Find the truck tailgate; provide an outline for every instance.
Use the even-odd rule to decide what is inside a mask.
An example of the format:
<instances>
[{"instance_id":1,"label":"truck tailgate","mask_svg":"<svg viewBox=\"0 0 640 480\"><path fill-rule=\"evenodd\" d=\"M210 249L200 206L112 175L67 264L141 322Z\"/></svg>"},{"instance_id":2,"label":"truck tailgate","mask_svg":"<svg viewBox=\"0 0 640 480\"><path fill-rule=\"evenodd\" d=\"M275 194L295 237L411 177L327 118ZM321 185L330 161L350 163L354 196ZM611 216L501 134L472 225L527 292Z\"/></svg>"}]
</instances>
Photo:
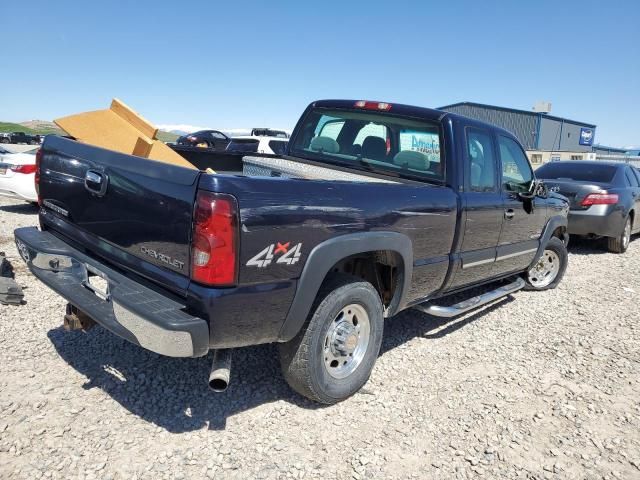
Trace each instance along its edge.
<instances>
[{"instance_id":1,"label":"truck tailgate","mask_svg":"<svg viewBox=\"0 0 640 480\"><path fill-rule=\"evenodd\" d=\"M43 145L40 166L39 192L42 205L42 223L44 228L54 231L93 254L104 258L117 267L137 273L179 294L184 294L189 284L190 250L193 205L196 193L199 171L111 151L55 136L49 136Z\"/></svg>"}]
</instances>

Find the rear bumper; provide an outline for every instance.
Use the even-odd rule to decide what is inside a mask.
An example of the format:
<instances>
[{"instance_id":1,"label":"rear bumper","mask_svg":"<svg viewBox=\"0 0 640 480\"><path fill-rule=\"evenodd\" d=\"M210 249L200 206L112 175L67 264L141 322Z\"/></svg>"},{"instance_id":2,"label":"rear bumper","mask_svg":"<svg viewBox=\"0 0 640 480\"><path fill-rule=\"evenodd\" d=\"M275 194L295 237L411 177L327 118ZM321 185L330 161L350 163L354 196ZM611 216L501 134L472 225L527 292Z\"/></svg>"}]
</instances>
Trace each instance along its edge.
<instances>
[{"instance_id":1,"label":"rear bumper","mask_svg":"<svg viewBox=\"0 0 640 480\"><path fill-rule=\"evenodd\" d=\"M622 231L624 223L622 212L617 206L603 205L595 205L584 211L570 210L568 217L568 233L572 235L592 235L610 237L616 237L620 235Z\"/></svg>"},{"instance_id":2,"label":"rear bumper","mask_svg":"<svg viewBox=\"0 0 640 480\"><path fill-rule=\"evenodd\" d=\"M15 229L15 239L18 250L33 274L46 285L113 333L148 350L171 357L196 357L206 355L209 348L209 329L207 321L184 312L185 305L123 275L104 264L80 252L50 233L40 231L33 227ZM106 298L102 298L95 293L88 282L89 271L105 279L108 286Z\"/></svg>"}]
</instances>

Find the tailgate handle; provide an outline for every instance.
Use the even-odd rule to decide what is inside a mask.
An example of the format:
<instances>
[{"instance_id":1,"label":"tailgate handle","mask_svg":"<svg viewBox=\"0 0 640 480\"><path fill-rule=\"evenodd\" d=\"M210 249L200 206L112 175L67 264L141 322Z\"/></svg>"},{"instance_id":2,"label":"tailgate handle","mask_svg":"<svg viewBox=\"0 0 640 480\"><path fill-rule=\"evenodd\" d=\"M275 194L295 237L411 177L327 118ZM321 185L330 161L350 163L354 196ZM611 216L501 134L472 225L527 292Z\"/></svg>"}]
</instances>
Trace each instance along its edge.
<instances>
[{"instance_id":1,"label":"tailgate handle","mask_svg":"<svg viewBox=\"0 0 640 480\"><path fill-rule=\"evenodd\" d=\"M104 196L107 190L108 182L108 177L105 173L93 170L88 170L85 175L85 179L84 184L86 189L93 194L100 196Z\"/></svg>"}]
</instances>

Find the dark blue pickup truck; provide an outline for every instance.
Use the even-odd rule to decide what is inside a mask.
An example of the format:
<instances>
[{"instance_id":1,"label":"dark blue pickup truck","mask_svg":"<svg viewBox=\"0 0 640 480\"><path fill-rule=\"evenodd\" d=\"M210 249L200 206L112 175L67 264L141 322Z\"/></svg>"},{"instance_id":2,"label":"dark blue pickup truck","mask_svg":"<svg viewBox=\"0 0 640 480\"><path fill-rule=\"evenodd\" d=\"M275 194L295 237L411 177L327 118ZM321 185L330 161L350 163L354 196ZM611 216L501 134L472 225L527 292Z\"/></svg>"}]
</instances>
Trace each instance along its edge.
<instances>
[{"instance_id":1,"label":"dark blue pickup truck","mask_svg":"<svg viewBox=\"0 0 640 480\"><path fill-rule=\"evenodd\" d=\"M433 316L452 317L524 288L543 290L557 286L566 268L567 201L536 180L522 147L510 132L451 113L404 105L364 101L329 100L313 102L304 112L291 137L285 157L245 157L239 169L212 174L122 154L56 136L48 136L38 155L37 181L40 206L40 227L15 230L16 245L34 275L70 302L65 321L70 328L82 328L96 322L125 339L162 355L194 358L215 349L210 385L218 391L227 387L231 348L278 341L284 377L295 390L318 402L334 403L356 392L369 378L381 345L384 320L411 306ZM482 294L452 305L442 298L468 288L496 282Z\"/></svg>"}]
</instances>

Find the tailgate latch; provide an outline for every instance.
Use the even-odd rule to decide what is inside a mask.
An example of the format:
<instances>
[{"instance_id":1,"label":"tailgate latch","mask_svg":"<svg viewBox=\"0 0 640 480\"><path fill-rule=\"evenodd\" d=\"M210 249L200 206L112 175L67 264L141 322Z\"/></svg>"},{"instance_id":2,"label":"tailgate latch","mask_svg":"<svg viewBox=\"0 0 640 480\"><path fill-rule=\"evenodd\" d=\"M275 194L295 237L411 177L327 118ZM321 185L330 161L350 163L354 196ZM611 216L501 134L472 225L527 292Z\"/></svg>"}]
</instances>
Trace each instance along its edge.
<instances>
[{"instance_id":1,"label":"tailgate latch","mask_svg":"<svg viewBox=\"0 0 640 480\"><path fill-rule=\"evenodd\" d=\"M101 172L94 170L87 170L84 183L85 187L89 192L98 196L104 196L107 190L108 184L108 175L103 172Z\"/></svg>"}]
</instances>

